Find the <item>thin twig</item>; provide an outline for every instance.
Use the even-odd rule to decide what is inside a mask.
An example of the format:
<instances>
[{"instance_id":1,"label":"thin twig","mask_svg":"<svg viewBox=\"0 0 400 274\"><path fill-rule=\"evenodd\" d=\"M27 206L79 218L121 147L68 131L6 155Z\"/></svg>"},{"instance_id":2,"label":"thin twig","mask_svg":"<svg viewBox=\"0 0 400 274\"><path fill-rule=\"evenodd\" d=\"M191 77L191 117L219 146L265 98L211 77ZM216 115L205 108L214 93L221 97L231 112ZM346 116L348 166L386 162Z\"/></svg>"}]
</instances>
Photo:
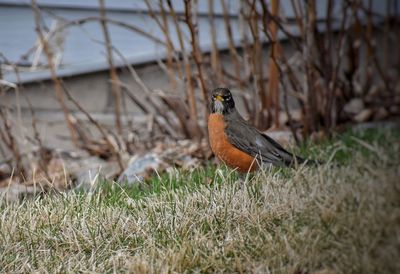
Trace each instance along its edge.
<instances>
[{"instance_id":1,"label":"thin twig","mask_svg":"<svg viewBox=\"0 0 400 274\"><path fill-rule=\"evenodd\" d=\"M200 84L200 88L202 93L203 104L204 114L204 119L207 119L208 115L208 105L207 107L208 96L205 84L203 68L202 55L198 45L197 28L197 24L193 22L192 9L191 0L185 0L185 20L190 32L193 57L197 68L198 75L198 79Z\"/></svg>"},{"instance_id":2,"label":"thin twig","mask_svg":"<svg viewBox=\"0 0 400 274\"><path fill-rule=\"evenodd\" d=\"M258 25L259 15L256 10L256 1L252 0L247 3L250 8L250 14L246 18L248 22L251 32L253 39L253 43L252 54L250 54L251 60L253 77L257 95L254 99L254 124L259 128L264 129L270 126L271 112L271 108L270 99L265 88L263 77L263 64L262 43L261 43L259 27ZM267 117L264 116L264 109L267 113Z\"/></svg>"},{"instance_id":3,"label":"thin twig","mask_svg":"<svg viewBox=\"0 0 400 274\"><path fill-rule=\"evenodd\" d=\"M306 112L307 121L305 125L305 130L307 134L313 132L317 129L316 120L316 94L314 91L314 81L315 79L314 74L313 57L313 53L315 45L315 39L314 32L316 25L316 5L315 0L306 0L307 7L305 17L306 36L303 45L303 57L305 68L306 74L305 72L304 90L307 99Z\"/></svg>"},{"instance_id":4,"label":"thin twig","mask_svg":"<svg viewBox=\"0 0 400 274\"><path fill-rule=\"evenodd\" d=\"M154 12L149 0L144 0L147 7L148 12L150 16L156 23L159 27L163 33L166 41L167 57L166 55L167 70L167 74L169 78L171 85L171 90L175 90L177 85L175 78L174 63L174 55L175 57L174 51L175 51L173 43L170 37L169 27L168 22L163 3L161 0L159 1L159 5L161 14L162 21L159 20L157 16ZM179 58L175 58L176 61L179 62Z\"/></svg>"},{"instance_id":5,"label":"thin twig","mask_svg":"<svg viewBox=\"0 0 400 274\"><path fill-rule=\"evenodd\" d=\"M160 39L156 37L144 30L138 27L128 23L114 19L110 18L103 18L99 16L90 16L88 17L82 18L74 20L68 21L69 20L64 20L65 22L56 28L54 30L51 34L52 35L69 27L75 25L80 25L94 21L99 22L103 21L123 28L130 30L143 36L155 42L156 43L166 46L166 43Z\"/></svg>"},{"instance_id":6,"label":"thin twig","mask_svg":"<svg viewBox=\"0 0 400 274\"><path fill-rule=\"evenodd\" d=\"M156 118L156 123L165 131L171 136L175 138L177 137L176 131L174 126L169 119L166 119L167 115L167 111L160 106L159 105L154 98L154 92L151 91L139 76L134 67L130 64L119 50L113 47L114 52L116 53L121 60L123 60L126 66L137 84L140 86L144 93L144 98L148 104L149 103L156 113L152 113Z\"/></svg>"},{"instance_id":7,"label":"thin twig","mask_svg":"<svg viewBox=\"0 0 400 274\"><path fill-rule=\"evenodd\" d=\"M219 52L217 44L217 36L215 23L214 16L214 0L208 0L208 19L210 24L211 40L212 44L211 55L211 67L215 73L216 77L218 83L223 83L224 79L223 78L221 67L222 65L220 59Z\"/></svg>"},{"instance_id":8,"label":"thin twig","mask_svg":"<svg viewBox=\"0 0 400 274\"><path fill-rule=\"evenodd\" d=\"M65 86L64 87L64 91L67 97L78 109L78 110L82 112L93 125L97 128L99 132L102 136L108 147L112 153L112 154L116 156L119 167L121 172L123 171L124 167L121 156L119 152L114 146L108 136L108 135L104 129L97 120L96 120L79 104L77 100L76 101Z\"/></svg>"},{"instance_id":9,"label":"thin twig","mask_svg":"<svg viewBox=\"0 0 400 274\"><path fill-rule=\"evenodd\" d=\"M221 3L223 11L223 16L228 43L229 51L233 62L236 79L238 85L241 90L243 89L243 82L242 84L240 65L239 55L234 44L232 29L229 18L228 10L226 5L225 0L221 0Z\"/></svg>"},{"instance_id":10,"label":"thin twig","mask_svg":"<svg viewBox=\"0 0 400 274\"><path fill-rule=\"evenodd\" d=\"M18 144L16 140L12 131L12 127L10 122L6 114L4 110L3 112L3 107L0 107L0 116L3 125L4 131L0 128L0 137L12 153L13 154L16 167L18 174L22 179L27 177L26 176L26 172L22 162L22 159Z\"/></svg>"},{"instance_id":11,"label":"thin twig","mask_svg":"<svg viewBox=\"0 0 400 274\"><path fill-rule=\"evenodd\" d=\"M29 98L25 96L25 100L27 101L31 115L31 123L34 134L34 139L36 142L38 146L39 150L39 165L40 169L44 172L47 180L51 180L48 171L48 165L51 159L51 153L49 153L49 149L46 149L43 144L40 134L37 128L37 121L34 109Z\"/></svg>"},{"instance_id":12,"label":"thin twig","mask_svg":"<svg viewBox=\"0 0 400 274\"><path fill-rule=\"evenodd\" d=\"M197 137L202 135L202 131L198 125L198 118L197 107L196 103L194 85L193 86L192 72L188 55L186 51L185 44L183 39L183 35L179 25L178 19L171 1L167 0L168 8L169 6L170 15L172 16L176 31L183 58L183 61L185 70L187 85L186 84L187 90L187 98L189 102L190 118L192 124L196 124L197 126L194 127L195 131L195 135L191 137Z\"/></svg>"},{"instance_id":13,"label":"thin twig","mask_svg":"<svg viewBox=\"0 0 400 274\"><path fill-rule=\"evenodd\" d=\"M41 25L41 16L40 11L36 3L36 0L31 0L32 8L34 12L35 29L38 35L44 51L47 58L48 65L53 83L55 89L56 97L61 107L64 114L65 120L69 129L73 143L77 146L79 146L76 130L74 125L71 119L71 114L64 101L64 96L63 91L60 80L57 76L55 66L53 62L53 55L47 42L44 36Z\"/></svg>"},{"instance_id":14,"label":"thin twig","mask_svg":"<svg viewBox=\"0 0 400 274\"><path fill-rule=\"evenodd\" d=\"M104 4L104 0L99 0L99 8L100 16L102 20L100 21L105 42L106 49L107 61L108 62L111 81L111 88L114 98L115 121L117 130L120 135L122 134L122 129L120 109L121 103L121 90L119 84L118 86L119 78L114 64L112 52L112 45L111 40L105 19L106 17L106 13Z\"/></svg>"}]
</instances>

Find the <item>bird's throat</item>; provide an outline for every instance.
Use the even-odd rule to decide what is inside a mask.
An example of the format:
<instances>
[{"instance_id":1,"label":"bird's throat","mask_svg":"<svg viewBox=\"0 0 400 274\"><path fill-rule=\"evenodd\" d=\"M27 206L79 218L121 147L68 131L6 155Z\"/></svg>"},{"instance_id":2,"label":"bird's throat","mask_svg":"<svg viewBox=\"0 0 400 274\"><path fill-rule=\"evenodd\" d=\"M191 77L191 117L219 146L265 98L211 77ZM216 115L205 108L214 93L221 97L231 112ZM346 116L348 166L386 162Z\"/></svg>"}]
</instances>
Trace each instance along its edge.
<instances>
[{"instance_id":1,"label":"bird's throat","mask_svg":"<svg viewBox=\"0 0 400 274\"><path fill-rule=\"evenodd\" d=\"M223 114L224 111L224 107L223 102L219 101L215 101L214 104L214 112L219 114Z\"/></svg>"}]
</instances>

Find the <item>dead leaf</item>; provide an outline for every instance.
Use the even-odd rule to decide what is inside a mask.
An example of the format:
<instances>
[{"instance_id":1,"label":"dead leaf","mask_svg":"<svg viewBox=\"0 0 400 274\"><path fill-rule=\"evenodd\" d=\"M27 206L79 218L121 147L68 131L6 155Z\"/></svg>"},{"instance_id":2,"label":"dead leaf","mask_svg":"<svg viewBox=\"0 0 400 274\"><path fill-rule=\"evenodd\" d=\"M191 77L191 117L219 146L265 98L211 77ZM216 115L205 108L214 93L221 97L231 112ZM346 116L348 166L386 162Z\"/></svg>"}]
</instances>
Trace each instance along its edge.
<instances>
[{"instance_id":1,"label":"dead leaf","mask_svg":"<svg viewBox=\"0 0 400 274\"><path fill-rule=\"evenodd\" d=\"M358 98L353 98L343 107L343 111L348 114L357 114L361 112L365 107L365 105L362 99Z\"/></svg>"},{"instance_id":2,"label":"dead leaf","mask_svg":"<svg viewBox=\"0 0 400 274\"><path fill-rule=\"evenodd\" d=\"M363 110L353 117L353 120L360 123L360 122L364 122L369 121L373 114L373 110L371 109L365 109Z\"/></svg>"}]
</instances>

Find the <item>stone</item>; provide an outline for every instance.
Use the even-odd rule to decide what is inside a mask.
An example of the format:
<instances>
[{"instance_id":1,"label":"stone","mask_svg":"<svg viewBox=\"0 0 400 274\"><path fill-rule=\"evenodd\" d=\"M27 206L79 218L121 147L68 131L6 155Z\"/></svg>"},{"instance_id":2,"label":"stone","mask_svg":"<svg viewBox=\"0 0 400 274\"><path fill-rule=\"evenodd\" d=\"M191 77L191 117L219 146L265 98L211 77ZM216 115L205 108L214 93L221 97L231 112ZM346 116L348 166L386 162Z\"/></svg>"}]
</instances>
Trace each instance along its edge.
<instances>
[{"instance_id":1,"label":"stone","mask_svg":"<svg viewBox=\"0 0 400 274\"><path fill-rule=\"evenodd\" d=\"M72 175L75 179L75 185L74 190L89 190L93 188L97 183L101 179L111 179L115 177L118 172L118 165L115 161L109 162L102 160L97 157L92 156L84 159L77 160L74 166L70 165L70 170Z\"/></svg>"},{"instance_id":2,"label":"stone","mask_svg":"<svg viewBox=\"0 0 400 274\"><path fill-rule=\"evenodd\" d=\"M151 173L155 170L159 171L160 169L164 169L164 164L157 154L153 153L149 153L142 156L136 156L132 157L129 165L120 176L117 181L120 185L132 185L140 183Z\"/></svg>"},{"instance_id":3,"label":"stone","mask_svg":"<svg viewBox=\"0 0 400 274\"><path fill-rule=\"evenodd\" d=\"M361 112L365 107L365 105L362 99L358 98L353 98L346 104L345 105L343 109L345 113L350 114L357 114Z\"/></svg>"}]
</instances>

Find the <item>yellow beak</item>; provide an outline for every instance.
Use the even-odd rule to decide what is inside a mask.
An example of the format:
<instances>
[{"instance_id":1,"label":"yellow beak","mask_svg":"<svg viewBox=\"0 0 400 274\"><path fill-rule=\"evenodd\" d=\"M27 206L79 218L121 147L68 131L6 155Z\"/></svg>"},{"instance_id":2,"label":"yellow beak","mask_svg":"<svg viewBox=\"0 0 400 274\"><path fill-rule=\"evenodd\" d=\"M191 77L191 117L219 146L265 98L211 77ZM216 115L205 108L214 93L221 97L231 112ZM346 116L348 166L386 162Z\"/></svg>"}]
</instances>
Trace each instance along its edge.
<instances>
[{"instance_id":1,"label":"yellow beak","mask_svg":"<svg viewBox=\"0 0 400 274\"><path fill-rule=\"evenodd\" d=\"M221 95L217 95L216 98L216 100L220 101L224 101L223 97Z\"/></svg>"}]
</instances>

